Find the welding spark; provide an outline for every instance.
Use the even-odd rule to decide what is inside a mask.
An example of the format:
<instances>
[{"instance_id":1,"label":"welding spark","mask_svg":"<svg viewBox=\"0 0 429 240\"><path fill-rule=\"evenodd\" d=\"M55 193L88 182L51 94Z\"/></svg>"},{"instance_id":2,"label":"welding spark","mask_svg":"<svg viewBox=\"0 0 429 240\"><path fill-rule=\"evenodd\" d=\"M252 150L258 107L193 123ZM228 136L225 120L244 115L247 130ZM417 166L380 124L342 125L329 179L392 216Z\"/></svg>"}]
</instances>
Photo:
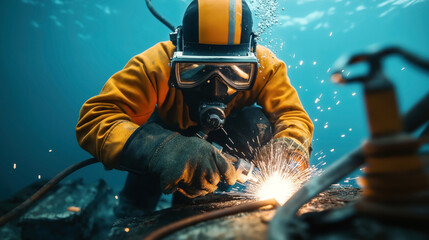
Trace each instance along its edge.
<instances>
[{"instance_id":1,"label":"welding spark","mask_svg":"<svg viewBox=\"0 0 429 240\"><path fill-rule=\"evenodd\" d=\"M299 152L297 144L292 144L288 145L284 144L281 145L271 144L269 146L265 146L270 150L266 154L258 153L256 154L257 156L254 162L257 169L253 171L253 176L244 184L246 188L245 188L244 192L232 192L232 194L255 199L262 200L270 199L274 198L282 205L297 191L314 175L320 173L316 166L306 167L307 163L307 159Z\"/></svg>"}]
</instances>

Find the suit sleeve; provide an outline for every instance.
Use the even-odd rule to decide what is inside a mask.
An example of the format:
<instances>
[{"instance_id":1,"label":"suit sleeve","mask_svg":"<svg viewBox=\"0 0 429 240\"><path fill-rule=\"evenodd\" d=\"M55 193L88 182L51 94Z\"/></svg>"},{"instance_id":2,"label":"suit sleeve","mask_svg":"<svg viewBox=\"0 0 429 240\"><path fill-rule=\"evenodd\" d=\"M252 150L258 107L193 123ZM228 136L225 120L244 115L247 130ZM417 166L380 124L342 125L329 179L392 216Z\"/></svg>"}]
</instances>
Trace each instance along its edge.
<instances>
[{"instance_id":1,"label":"suit sleeve","mask_svg":"<svg viewBox=\"0 0 429 240\"><path fill-rule=\"evenodd\" d=\"M274 126L274 138L278 138L287 137L299 142L308 150L311 146L313 130L313 124L303 107L296 91L291 84L287 75L287 71L285 63L277 58L268 50L266 50L262 53L265 57L261 59L260 63L263 70L264 79L262 88L257 98L257 103L262 106L266 113L269 117Z\"/></svg>"},{"instance_id":2,"label":"suit sleeve","mask_svg":"<svg viewBox=\"0 0 429 240\"><path fill-rule=\"evenodd\" d=\"M141 125L147 121L153 112L156 106L160 90L157 81L160 78L164 78L167 73L167 69L157 69L158 63L164 59L168 59L167 54L162 49L154 47L156 49L149 50L131 59L122 70L112 76L105 84L100 94L87 100L81 109L78 123L76 127L76 134L79 145L94 156L107 167L119 169L118 162L118 157L130 135ZM155 59L158 55L162 55L161 59Z\"/></svg>"}]
</instances>

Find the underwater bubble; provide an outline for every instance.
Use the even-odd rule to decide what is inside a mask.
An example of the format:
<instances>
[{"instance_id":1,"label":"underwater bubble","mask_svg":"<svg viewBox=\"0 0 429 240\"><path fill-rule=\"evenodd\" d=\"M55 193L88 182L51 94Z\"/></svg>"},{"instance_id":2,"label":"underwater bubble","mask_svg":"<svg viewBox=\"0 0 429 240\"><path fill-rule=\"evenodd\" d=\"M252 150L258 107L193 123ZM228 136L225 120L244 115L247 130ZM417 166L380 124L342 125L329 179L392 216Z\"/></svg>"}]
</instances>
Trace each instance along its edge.
<instances>
[{"instance_id":1,"label":"underwater bubble","mask_svg":"<svg viewBox=\"0 0 429 240\"><path fill-rule=\"evenodd\" d=\"M356 95L355 91L353 94L352 92L352 96L355 96Z\"/></svg>"},{"instance_id":2,"label":"underwater bubble","mask_svg":"<svg viewBox=\"0 0 429 240\"><path fill-rule=\"evenodd\" d=\"M271 27L279 22L277 16L279 4L278 4L277 0L250 0L250 6L258 21L257 29L256 33L259 37L259 39L262 43L263 40L266 40L261 37L266 31L269 35L271 32Z\"/></svg>"}]
</instances>

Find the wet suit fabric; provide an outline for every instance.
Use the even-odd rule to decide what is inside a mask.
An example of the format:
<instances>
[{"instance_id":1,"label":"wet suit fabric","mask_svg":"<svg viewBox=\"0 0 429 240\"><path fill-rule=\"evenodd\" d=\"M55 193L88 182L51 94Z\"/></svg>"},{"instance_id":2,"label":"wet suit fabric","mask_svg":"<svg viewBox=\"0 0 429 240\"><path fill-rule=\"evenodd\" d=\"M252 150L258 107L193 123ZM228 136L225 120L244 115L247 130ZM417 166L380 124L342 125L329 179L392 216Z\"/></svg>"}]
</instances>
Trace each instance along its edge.
<instances>
[{"instance_id":1,"label":"wet suit fabric","mask_svg":"<svg viewBox=\"0 0 429 240\"><path fill-rule=\"evenodd\" d=\"M170 42L161 42L142 53L132 58L123 69L112 76L105 84L100 94L89 99L82 107L76 129L76 134L80 146L97 158L107 167L120 169L118 160L123 147L133 132L142 125L146 123L155 110L164 123L171 129L185 130L195 128L198 124L190 119L188 106L184 102L181 90L169 87L168 82L170 75L169 62L176 47ZM227 116L232 112L257 103L263 110L273 127L274 138L287 137L310 148L313 129L313 124L303 108L296 92L289 80L285 63L276 58L272 52L263 46L257 46L257 55L260 65L257 78L253 88L248 91L240 91L234 99L228 105L226 111Z\"/></svg>"}]
</instances>

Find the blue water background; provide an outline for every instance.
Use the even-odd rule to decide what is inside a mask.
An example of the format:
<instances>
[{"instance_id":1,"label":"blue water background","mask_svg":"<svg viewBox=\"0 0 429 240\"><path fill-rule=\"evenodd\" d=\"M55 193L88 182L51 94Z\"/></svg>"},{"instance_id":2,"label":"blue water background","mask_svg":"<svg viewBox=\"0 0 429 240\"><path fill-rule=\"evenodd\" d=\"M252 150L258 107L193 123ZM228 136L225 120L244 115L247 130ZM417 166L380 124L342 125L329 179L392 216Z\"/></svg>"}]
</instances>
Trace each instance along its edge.
<instances>
[{"instance_id":1,"label":"blue water background","mask_svg":"<svg viewBox=\"0 0 429 240\"><path fill-rule=\"evenodd\" d=\"M5 0L0 2L0 25L1 77L0 96L1 106L0 129L0 199L8 197L31 182L49 178L70 165L91 156L78 146L75 136L75 130L80 108L87 99L98 94L108 78L123 67L130 58L160 41L168 40L169 30L156 20L148 11L143 0L95 0L91 1L77 0ZM278 0L278 5L265 4L258 8L263 12L274 6L274 19L279 21L262 34L260 44L268 46L290 67L288 74L315 126L311 164L327 163L323 168L361 144L368 136L362 89L359 85L338 86L330 82L330 69L338 57L344 54L360 52L375 44L381 46L399 45L429 59L429 0L373 0L357 1L335 0L304 0L292 1ZM402 113L407 110L429 90L429 76L398 58L392 58L385 62L385 73L396 83ZM88 183L103 177L117 192L122 186L127 173L118 171L105 171L100 163L75 173L71 178L83 177ZM154 6L177 27L180 22L189 0L153 0ZM359 176L359 170L349 177ZM347 183L355 184L353 179ZM258 29L257 20L254 29Z\"/></svg>"}]
</instances>

